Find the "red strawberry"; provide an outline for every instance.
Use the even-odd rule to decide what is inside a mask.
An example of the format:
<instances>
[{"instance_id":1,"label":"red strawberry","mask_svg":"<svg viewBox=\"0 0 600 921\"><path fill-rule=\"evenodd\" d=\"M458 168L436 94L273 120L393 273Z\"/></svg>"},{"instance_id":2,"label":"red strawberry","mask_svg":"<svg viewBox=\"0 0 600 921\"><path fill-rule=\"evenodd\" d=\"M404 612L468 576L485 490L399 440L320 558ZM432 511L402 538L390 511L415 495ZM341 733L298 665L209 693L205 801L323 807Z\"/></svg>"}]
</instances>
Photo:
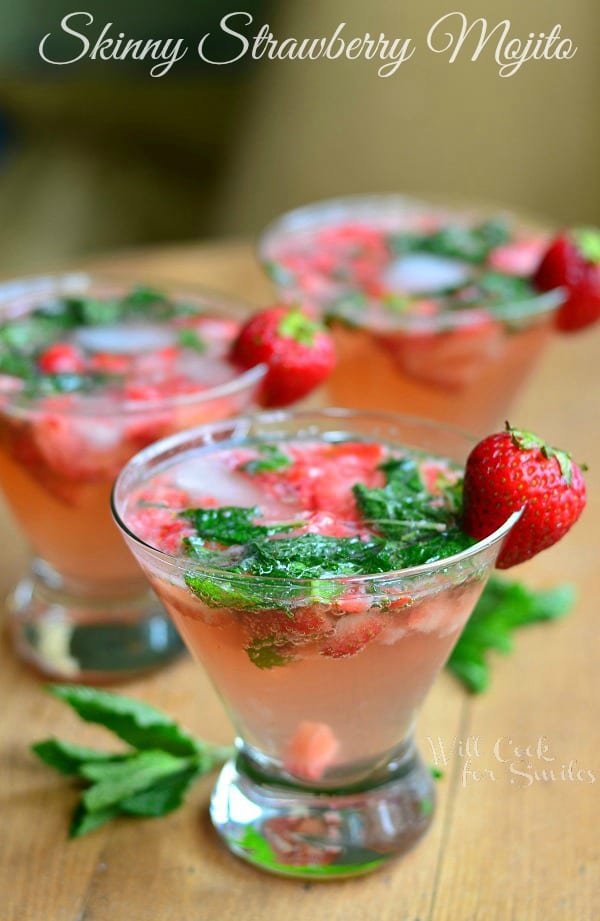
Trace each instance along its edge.
<instances>
[{"instance_id":1,"label":"red strawberry","mask_svg":"<svg viewBox=\"0 0 600 921\"><path fill-rule=\"evenodd\" d=\"M483 539L500 527L512 513L523 509L523 513L506 539L496 564L497 568L507 568L525 561L558 541L578 519L585 505L586 491L581 471L566 452L548 446L537 436L511 428L507 423L506 431L489 436L476 445L468 458L465 471L463 525L465 531L476 540Z\"/></svg>"},{"instance_id":2,"label":"red strawberry","mask_svg":"<svg viewBox=\"0 0 600 921\"><path fill-rule=\"evenodd\" d=\"M534 283L542 292L564 287L567 292L567 300L558 308L555 318L555 326L563 332L572 332L585 328L600 319L600 230L583 228L566 232L554 239L546 253L534 277Z\"/></svg>"},{"instance_id":3,"label":"red strawberry","mask_svg":"<svg viewBox=\"0 0 600 921\"><path fill-rule=\"evenodd\" d=\"M321 325L307 316L298 308L279 305L264 310L252 316L242 328L232 347L232 360L244 370L264 362L268 369L263 385L262 403L267 406L283 406L294 402L304 397L322 382L330 374L335 362L335 354L332 340Z\"/></svg>"},{"instance_id":4,"label":"red strawberry","mask_svg":"<svg viewBox=\"0 0 600 921\"><path fill-rule=\"evenodd\" d=\"M383 619L372 613L361 613L357 614L347 614L340 617L336 625L335 633L322 649L322 655L335 658L341 658L355 655L380 634L384 626Z\"/></svg>"},{"instance_id":5,"label":"red strawberry","mask_svg":"<svg viewBox=\"0 0 600 921\"><path fill-rule=\"evenodd\" d=\"M50 374L80 374L84 372L86 367L86 362L83 353L76 347L67 343L57 342L45 349L38 357L38 366L43 373Z\"/></svg>"}]
</instances>

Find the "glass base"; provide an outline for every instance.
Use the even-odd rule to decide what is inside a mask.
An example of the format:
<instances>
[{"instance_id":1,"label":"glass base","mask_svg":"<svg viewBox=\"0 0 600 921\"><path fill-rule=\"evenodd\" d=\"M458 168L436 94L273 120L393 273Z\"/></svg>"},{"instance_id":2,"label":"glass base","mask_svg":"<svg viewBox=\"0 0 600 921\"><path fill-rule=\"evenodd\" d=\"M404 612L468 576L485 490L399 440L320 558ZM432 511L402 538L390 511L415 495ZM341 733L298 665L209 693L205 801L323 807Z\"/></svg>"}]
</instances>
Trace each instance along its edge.
<instances>
[{"instance_id":1,"label":"glass base","mask_svg":"<svg viewBox=\"0 0 600 921\"><path fill-rule=\"evenodd\" d=\"M413 847L428 829L434 813L435 793L431 773L412 747L410 754L394 776L383 783L332 791L318 791L259 776L242 755L226 764L221 772L211 800L211 818L216 830L233 853L261 869L279 875L312 879L334 879L364 874L374 870ZM390 774L384 770L379 776Z\"/></svg>"},{"instance_id":2,"label":"glass base","mask_svg":"<svg viewBox=\"0 0 600 921\"><path fill-rule=\"evenodd\" d=\"M9 622L16 650L20 657L48 677L62 681L101 684L128 680L165 664L184 652L183 645L166 612L154 594L141 582L98 595L83 586L67 586L58 573L41 560L33 560L29 575L18 584L8 600Z\"/></svg>"}]
</instances>

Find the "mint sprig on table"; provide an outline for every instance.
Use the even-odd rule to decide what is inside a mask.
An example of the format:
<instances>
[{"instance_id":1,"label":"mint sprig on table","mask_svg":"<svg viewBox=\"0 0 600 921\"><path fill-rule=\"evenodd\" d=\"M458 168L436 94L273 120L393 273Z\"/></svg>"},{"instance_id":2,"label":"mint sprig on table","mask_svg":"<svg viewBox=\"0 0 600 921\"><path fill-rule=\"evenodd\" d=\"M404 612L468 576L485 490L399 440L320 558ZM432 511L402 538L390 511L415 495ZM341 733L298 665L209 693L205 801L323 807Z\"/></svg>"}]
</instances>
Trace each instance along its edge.
<instances>
[{"instance_id":1,"label":"mint sprig on table","mask_svg":"<svg viewBox=\"0 0 600 921\"><path fill-rule=\"evenodd\" d=\"M34 744L31 749L42 761L64 774L76 777L85 787L72 818L70 837L78 837L119 816L159 817L177 809L194 781L218 767L234 753L232 748L219 746L194 737L167 715L143 702L109 692L82 686L56 685L49 688L50 692L73 708L82 719L105 727L130 746L130 751L106 752L55 739L48 739Z\"/></svg>"},{"instance_id":2,"label":"mint sprig on table","mask_svg":"<svg viewBox=\"0 0 600 921\"><path fill-rule=\"evenodd\" d=\"M568 613L575 600L575 592L572 586L565 584L546 590L534 590L519 582L502 579L492 576L488 582L449 659L446 668L459 679L468 690L477 693L485 691L489 686L491 670L487 655L492 650L507 654L512 651L514 631L524 626L540 622L558 620Z\"/></svg>"}]
</instances>

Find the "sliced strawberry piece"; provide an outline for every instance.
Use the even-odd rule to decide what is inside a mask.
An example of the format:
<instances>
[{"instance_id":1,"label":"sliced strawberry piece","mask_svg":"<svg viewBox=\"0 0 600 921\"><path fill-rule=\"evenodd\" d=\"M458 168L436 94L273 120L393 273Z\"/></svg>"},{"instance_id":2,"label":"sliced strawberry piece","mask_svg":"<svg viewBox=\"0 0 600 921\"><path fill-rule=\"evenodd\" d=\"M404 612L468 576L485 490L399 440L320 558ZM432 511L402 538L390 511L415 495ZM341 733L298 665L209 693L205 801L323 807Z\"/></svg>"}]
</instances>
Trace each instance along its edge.
<instances>
[{"instance_id":1,"label":"sliced strawberry piece","mask_svg":"<svg viewBox=\"0 0 600 921\"><path fill-rule=\"evenodd\" d=\"M293 614L289 615L285 612L280 610L268 610L251 613L245 612L240 614L240 619L248 632L252 642L261 642L278 645L287 642L307 642L317 638L326 636L333 632L333 626L328 616L316 606L294 609Z\"/></svg>"},{"instance_id":2,"label":"sliced strawberry piece","mask_svg":"<svg viewBox=\"0 0 600 921\"><path fill-rule=\"evenodd\" d=\"M295 776L312 781L318 781L335 760L339 750L339 743L331 728L325 723L302 721L298 725L284 752L283 764L286 771Z\"/></svg>"},{"instance_id":3,"label":"sliced strawberry piece","mask_svg":"<svg viewBox=\"0 0 600 921\"><path fill-rule=\"evenodd\" d=\"M38 357L37 361L39 369L46 374L82 374L86 369L86 362L84 354L76 346L63 342L57 342L45 349Z\"/></svg>"},{"instance_id":4,"label":"sliced strawberry piece","mask_svg":"<svg viewBox=\"0 0 600 921\"><path fill-rule=\"evenodd\" d=\"M384 626L384 621L382 617L372 613L348 614L340 617L336 625L334 635L328 639L322 649L322 655L334 658L339 658L353 656L361 651L380 634Z\"/></svg>"},{"instance_id":5,"label":"sliced strawberry piece","mask_svg":"<svg viewBox=\"0 0 600 921\"><path fill-rule=\"evenodd\" d=\"M526 277L533 275L539 266L547 246L547 241L542 238L528 238L499 246L492 250L488 257L487 264L491 269L505 274Z\"/></svg>"},{"instance_id":6,"label":"sliced strawberry piece","mask_svg":"<svg viewBox=\"0 0 600 921\"><path fill-rule=\"evenodd\" d=\"M120 375L124 375L128 372L130 365L130 359L123 355L109 352L99 352L90 357L89 362L90 370L107 374Z\"/></svg>"},{"instance_id":7,"label":"sliced strawberry piece","mask_svg":"<svg viewBox=\"0 0 600 921\"><path fill-rule=\"evenodd\" d=\"M378 335L378 340L391 354L404 373L409 376L435 386L459 390L474 383L485 370L490 362L496 362L504 353L506 346L506 335L502 325L491 318L473 311L472 323L449 330L438 332L397 333L392 335Z\"/></svg>"}]
</instances>

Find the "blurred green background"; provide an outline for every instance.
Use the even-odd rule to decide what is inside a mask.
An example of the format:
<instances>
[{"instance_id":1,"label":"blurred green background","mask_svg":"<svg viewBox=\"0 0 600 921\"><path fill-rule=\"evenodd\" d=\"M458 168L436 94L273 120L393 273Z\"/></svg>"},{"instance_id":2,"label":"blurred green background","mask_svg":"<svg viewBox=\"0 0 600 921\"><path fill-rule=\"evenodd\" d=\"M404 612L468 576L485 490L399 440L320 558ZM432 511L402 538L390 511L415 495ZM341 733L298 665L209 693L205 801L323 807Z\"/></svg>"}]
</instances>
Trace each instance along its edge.
<instances>
[{"instance_id":1,"label":"blurred green background","mask_svg":"<svg viewBox=\"0 0 600 921\"><path fill-rule=\"evenodd\" d=\"M600 219L600 120L598 116L600 7L597 0L491 0L448 5L447 0L395 3L385 0L232 0L174 0L158 4L109 0L72 5L54 0L0 0L0 272L4 275L33 272L102 252L163 242L256 234L267 221L289 207L320 198L347 193L392 191L495 203L540 216L556 223L597 223ZM199 37L209 31L217 41L221 16L241 9L253 14L255 28L268 21L277 37L329 36L344 21L346 36L385 33L415 40L418 52L391 77L379 78L376 61L250 62L222 67L204 65L194 52ZM499 78L490 49L475 64L464 54L453 64L425 49L426 32L439 17L457 7L471 20L483 15L492 26L505 17L512 21L511 35L526 38L529 32L549 31L556 22L580 49L571 61L530 61L513 78ZM39 40L48 32L58 33L63 14L84 9L96 18L88 33L94 39L108 21L131 38L182 36L191 46L186 58L161 79L151 79L146 62L88 62L61 67L44 64L38 53ZM210 46L216 56L226 57L227 46Z\"/></svg>"}]
</instances>

